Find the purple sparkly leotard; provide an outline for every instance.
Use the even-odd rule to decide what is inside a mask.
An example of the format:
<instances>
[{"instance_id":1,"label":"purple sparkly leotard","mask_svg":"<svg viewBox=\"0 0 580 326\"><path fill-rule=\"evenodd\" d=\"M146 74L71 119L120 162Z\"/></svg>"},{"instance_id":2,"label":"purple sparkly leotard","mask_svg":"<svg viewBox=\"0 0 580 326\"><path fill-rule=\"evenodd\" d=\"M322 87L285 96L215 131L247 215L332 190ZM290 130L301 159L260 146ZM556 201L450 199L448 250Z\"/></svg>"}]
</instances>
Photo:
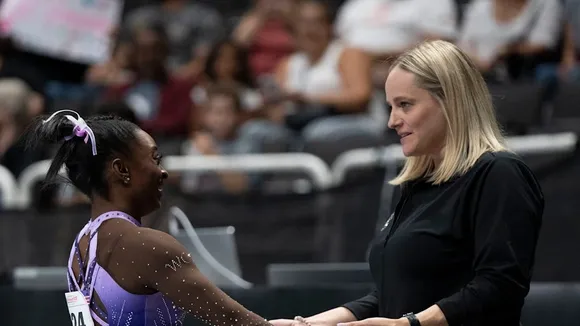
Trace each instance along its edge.
<instances>
[{"instance_id":1,"label":"purple sparkly leotard","mask_svg":"<svg viewBox=\"0 0 580 326\"><path fill-rule=\"evenodd\" d=\"M141 226L139 222L125 213L114 211L103 214L89 222L78 235L72 247L68 264L68 275L69 291L80 291L89 299L91 312L94 322L99 325L148 326L170 326L181 325L185 314L182 309L175 306L170 300L160 293L149 295L138 295L129 293L118 285L108 272L97 263L98 230L102 223L111 219L122 219L130 222L137 226ZM89 243L85 260L81 259L81 255L79 247L79 241L85 235L89 235ZM75 278L72 268L74 259L77 259L80 268L79 279ZM96 295L102 304L97 304L95 300Z\"/></svg>"}]
</instances>

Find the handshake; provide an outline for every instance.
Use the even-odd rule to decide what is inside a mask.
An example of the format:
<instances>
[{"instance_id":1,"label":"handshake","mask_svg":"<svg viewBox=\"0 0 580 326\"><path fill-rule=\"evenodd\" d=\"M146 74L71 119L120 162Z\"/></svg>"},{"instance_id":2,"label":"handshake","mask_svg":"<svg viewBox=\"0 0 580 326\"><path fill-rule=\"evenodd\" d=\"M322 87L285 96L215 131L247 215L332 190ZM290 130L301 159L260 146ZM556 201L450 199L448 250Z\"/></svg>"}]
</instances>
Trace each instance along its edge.
<instances>
[{"instance_id":1,"label":"handshake","mask_svg":"<svg viewBox=\"0 0 580 326\"><path fill-rule=\"evenodd\" d=\"M381 318L370 318L358 321L345 322L341 322L337 323L330 321L318 321L318 320L311 322L300 316L298 316L293 319L281 319L271 320L267 321L272 325L275 326L410 326L410 321L406 318L393 319Z\"/></svg>"},{"instance_id":2,"label":"handshake","mask_svg":"<svg viewBox=\"0 0 580 326\"><path fill-rule=\"evenodd\" d=\"M297 316L293 318L295 319L282 319L270 320L269 323L275 326L314 326L309 323L305 318L300 316Z\"/></svg>"},{"instance_id":3,"label":"handshake","mask_svg":"<svg viewBox=\"0 0 580 326\"><path fill-rule=\"evenodd\" d=\"M358 320L356 318L351 311L343 307L340 307L306 318L298 316L293 319L284 319L268 320L269 323L274 326L410 326L410 320L405 317L394 319L374 317ZM437 325L447 325L445 323Z\"/></svg>"}]
</instances>

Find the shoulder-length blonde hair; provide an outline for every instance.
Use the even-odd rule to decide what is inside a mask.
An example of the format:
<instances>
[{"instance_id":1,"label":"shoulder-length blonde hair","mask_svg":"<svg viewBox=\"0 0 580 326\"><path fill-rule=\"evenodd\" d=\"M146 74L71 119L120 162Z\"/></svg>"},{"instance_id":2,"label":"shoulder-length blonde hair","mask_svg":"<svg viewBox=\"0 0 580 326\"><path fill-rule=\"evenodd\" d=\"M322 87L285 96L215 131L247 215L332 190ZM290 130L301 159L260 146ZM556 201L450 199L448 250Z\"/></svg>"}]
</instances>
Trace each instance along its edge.
<instances>
[{"instance_id":1,"label":"shoulder-length blonde hair","mask_svg":"<svg viewBox=\"0 0 580 326\"><path fill-rule=\"evenodd\" d=\"M428 181L434 184L441 184L466 173L485 152L493 152L506 150L505 142L496 118L490 94L486 84L477 67L463 51L451 43L444 41L439 40L425 42L396 58L391 66L391 70L396 67L413 74L417 86L428 91L439 103L446 121L447 129L441 163L436 168L432 157L426 155L407 158L402 170L396 178L389 182L394 185L399 185L409 181L428 176Z\"/></svg>"}]
</instances>

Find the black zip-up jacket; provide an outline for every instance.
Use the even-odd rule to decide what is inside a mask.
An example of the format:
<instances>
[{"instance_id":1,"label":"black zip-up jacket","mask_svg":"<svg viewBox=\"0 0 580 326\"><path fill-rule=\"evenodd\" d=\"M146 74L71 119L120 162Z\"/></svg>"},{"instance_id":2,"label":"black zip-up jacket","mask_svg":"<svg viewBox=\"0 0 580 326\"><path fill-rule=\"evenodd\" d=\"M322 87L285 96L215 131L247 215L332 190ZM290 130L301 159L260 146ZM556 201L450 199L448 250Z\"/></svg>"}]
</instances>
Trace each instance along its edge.
<instances>
[{"instance_id":1,"label":"black zip-up jacket","mask_svg":"<svg viewBox=\"0 0 580 326\"><path fill-rule=\"evenodd\" d=\"M530 170L516 155L507 152L485 153L467 173L441 185L435 185L419 180L407 183L401 188L401 197L393 213L373 243L369 258L370 267L376 287L369 295L344 305L360 320L373 317L399 318L410 312L418 313L435 304L441 308L450 326L470 325L518 326L524 299L528 292L544 206L544 199L539 184Z\"/></svg>"}]
</instances>

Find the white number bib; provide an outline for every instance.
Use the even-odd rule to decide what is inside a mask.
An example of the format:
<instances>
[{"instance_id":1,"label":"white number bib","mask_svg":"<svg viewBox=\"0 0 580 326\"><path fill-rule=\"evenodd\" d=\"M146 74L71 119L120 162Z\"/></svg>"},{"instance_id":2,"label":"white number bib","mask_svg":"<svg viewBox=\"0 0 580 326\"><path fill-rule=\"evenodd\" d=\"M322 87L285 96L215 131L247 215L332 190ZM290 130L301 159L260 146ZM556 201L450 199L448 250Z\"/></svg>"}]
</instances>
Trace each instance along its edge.
<instances>
[{"instance_id":1,"label":"white number bib","mask_svg":"<svg viewBox=\"0 0 580 326\"><path fill-rule=\"evenodd\" d=\"M91 314L88 302L84 295L80 291L71 292L65 293L68 309L71 318L72 326L94 326L93 320Z\"/></svg>"}]
</instances>

